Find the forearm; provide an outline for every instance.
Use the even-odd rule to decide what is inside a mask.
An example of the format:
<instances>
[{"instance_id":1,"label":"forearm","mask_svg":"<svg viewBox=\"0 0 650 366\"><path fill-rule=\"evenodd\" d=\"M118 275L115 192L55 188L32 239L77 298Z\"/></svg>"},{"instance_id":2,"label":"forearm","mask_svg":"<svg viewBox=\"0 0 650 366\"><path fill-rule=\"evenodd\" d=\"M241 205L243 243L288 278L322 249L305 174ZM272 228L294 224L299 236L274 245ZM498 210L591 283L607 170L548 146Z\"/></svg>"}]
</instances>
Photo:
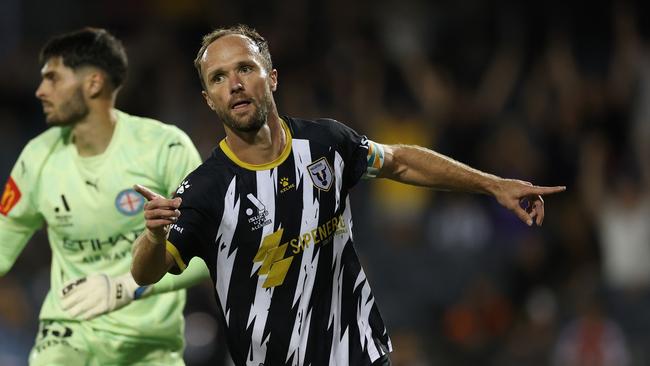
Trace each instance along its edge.
<instances>
[{"instance_id":1,"label":"forearm","mask_svg":"<svg viewBox=\"0 0 650 366\"><path fill-rule=\"evenodd\" d=\"M161 243L152 241L147 234L146 229L136 240L133 247L133 256L131 272L136 282L141 286L149 285L157 282L169 271L170 265L167 259L167 255L165 243Z\"/></svg>"},{"instance_id":2,"label":"forearm","mask_svg":"<svg viewBox=\"0 0 650 366\"><path fill-rule=\"evenodd\" d=\"M13 266L17 258L24 248L29 239L33 235L33 231L24 230L20 230L13 226L3 218L0 218L0 277L4 276Z\"/></svg>"},{"instance_id":3,"label":"forearm","mask_svg":"<svg viewBox=\"0 0 650 366\"><path fill-rule=\"evenodd\" d=\"M191 287L211 277L204 261L198 258L195 258L189 263L187 268L179 275L167 274L162 277L153 287L151 295L159 294Z\"/></svg>"},{"instance_id":4,"label":"forearm","mask_svg":"<svg viewBox=\"0 0 650 366\"><path fill-rule=\"evenodd\" d=\"M400 182L413 185L429 187L440 190L458 191L489 194L493 194L499 182L502 178L477 170L443 155L423 147L406 145L385 145L384 150L386 157L385 165L379 176L391 179Z\"/></svg>"}]
</instances>

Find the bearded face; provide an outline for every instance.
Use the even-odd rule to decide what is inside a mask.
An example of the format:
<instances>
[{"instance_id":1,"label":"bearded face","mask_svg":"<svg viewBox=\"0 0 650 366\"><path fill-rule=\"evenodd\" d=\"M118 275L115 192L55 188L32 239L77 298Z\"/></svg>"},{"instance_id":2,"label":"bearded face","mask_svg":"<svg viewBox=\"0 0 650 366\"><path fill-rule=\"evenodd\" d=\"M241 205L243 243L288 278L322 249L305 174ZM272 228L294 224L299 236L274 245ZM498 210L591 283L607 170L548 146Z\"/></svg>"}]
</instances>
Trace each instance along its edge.
<instances>
[{"instance_id":1,"label":"bearded face","mask_svg":"<svg viewBox=\"0 0 650 366\"><path fill-rule=\"evenodd\" d=\"M55 126L65 126L73 124L87 116L89 112L89 108L85 100L80 80L75 71L64 65L61 57L55 57L47 61L41 71L42 76L42 80L36 92L36 97L41 101L47 124Z\"/></svg>"},{"instance_id":2,"label":"bearded face","mask_svg":"<svg viewBox=\"0 0 650 366\"><path fill-rule=\"evenodd\" d=\"M261 99L254 99L250 98L245 101L240 100L233 103L234 107L215 107L215 113L222 122L233 130L244 132L254 132L260 129L267 121L268 115L273 102L271 92L267 90L263 95Z\"/></svg>"},{"instance_id":3,"label":"bearded face","mask_svg":"<svg viewBox=\"0 0 650 366\"><path fill-rule=\"evenodd\" d=\"M244 36L238 35L227 35L214 41L205 51L201 60L202 75L205 83L205 90L203 94L210 108L214 110L220 120L233 131L248 132L255 132L265 125L270 114L273 110L274 104L272 93L277 84L277 71L269 69L264 63L257 47L251 40Z\"/></svg>"}]
</instances>

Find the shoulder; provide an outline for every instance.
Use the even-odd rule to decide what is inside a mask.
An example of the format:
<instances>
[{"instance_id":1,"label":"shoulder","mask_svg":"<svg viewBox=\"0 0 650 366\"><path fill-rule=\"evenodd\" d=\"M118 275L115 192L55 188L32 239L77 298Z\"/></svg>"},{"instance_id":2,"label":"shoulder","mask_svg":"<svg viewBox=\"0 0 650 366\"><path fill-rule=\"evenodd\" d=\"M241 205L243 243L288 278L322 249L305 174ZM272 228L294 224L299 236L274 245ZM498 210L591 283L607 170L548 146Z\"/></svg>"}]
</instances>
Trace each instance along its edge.
<instances>
[{"instance_id":1,"label":"shoulder","mask_svg":"<svg viewBox=\"0 0 650 366\"><path fill-rule=\"evenodd\" d=\"M30 140L26 146L32 149L48 149L52 147L52 145L59 141L63 141L66 132L64 128L58 127L51 127L37 136Z\"/></svg>"},{"instance_id":2,"label":"shoulder","mask_svg":"<svg viewBox=\"0 0 650 366\"><path fill-rule=\"evenodd\" d=\"M24 191L31 190L35 190L38 185L38 181L44 166L50 164L52 156L56 155L57 151L61 151L66 146L65 143L70 130L59 127L51 127L39 135L29 141L24 147L17 160L11 173L10 173L16 184Z\"/></svg>"},{"instance_id":3,"label":"shoulder","mask_svg":"<svg viewBox=\"0 0 650 366\"><path fill-rule=\"evenodd\" d=\"M174 194L180 196L184 199L203 201L210 197L221 196L234 176L234 174L229 166L215 156L211 156L185 177Z\"/></svg>"},{"instance_id":4,"label":"shoulder","mask_svg":"<svg viewBox=\"0 0 650 366\"><path fill-rule=\"evenodd\" d=\"M155 119L151 118L132 115L119 110L115 110L117 114L120 123L122 123L125 129L132 137L140 141L158 141L162 140L171 142L177 140L182 143L188 143L190 140L186 133L176 126L175 125L167 124Z\"/></svg>"},{"instance_id":5,"label":"shoulder","mask_svg":"<svg viewBox=\"0 0 650 366\"><path fill-rule=\"evenodd\" d=\"M52 127L30 140L25 146L22 153L23 158L30 159L44 158L50 154L60 145L65 141L65 137L67 132L66 129L59 127Z\"/></svg>"},{"instance_id":6,"label":"shoulder","mask_svg":"<svg viewBox=\"0 0 650 366\"><path fill-rule=\"evenodd\" d=\"M288 123L294 138L300 138L322 142L340 141L348 138L353 135L356 135L356 132L345 124L333 119L327 118L322 118L311 120L287 117L283 117Z\"/></svg>"}]
</instances>

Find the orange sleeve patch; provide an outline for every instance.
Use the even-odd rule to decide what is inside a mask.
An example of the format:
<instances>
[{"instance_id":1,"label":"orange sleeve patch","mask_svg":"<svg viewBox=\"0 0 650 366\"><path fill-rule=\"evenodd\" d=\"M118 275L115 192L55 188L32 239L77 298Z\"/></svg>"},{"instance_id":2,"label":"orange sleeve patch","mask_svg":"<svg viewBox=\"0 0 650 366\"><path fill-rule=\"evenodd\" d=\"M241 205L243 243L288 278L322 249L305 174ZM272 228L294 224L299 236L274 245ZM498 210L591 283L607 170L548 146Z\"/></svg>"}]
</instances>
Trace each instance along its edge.
<instances>
[{"instance_id":1,"label":"orange sleeve patch","mask_svg":"<svg viewBox=\"0 0 650 366\"><path fill-rule=\"evenodd\" d=\"M11 210L19 201L21 197L21 193L18 187L12 177L9 177L5 187L4 191L0 200L0 214L7 216Z\"/></svg>"}]
</instances>

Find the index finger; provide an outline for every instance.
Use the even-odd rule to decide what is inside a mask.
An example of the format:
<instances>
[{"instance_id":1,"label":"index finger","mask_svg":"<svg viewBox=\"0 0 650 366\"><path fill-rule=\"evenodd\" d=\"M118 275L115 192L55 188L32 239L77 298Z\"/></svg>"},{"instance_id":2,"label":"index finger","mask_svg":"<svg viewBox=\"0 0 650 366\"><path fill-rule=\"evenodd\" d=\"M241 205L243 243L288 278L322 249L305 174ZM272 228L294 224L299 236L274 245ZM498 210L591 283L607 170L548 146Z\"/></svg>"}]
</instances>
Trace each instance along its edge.
<instances>
[{"instance_id":1,"label":"index finger","mask_svg":"<svg viewBox=\"0 0 650 366\"><path fill-rule=\"evenodd\" d=\"M136 191L142 195L149 201L150 201L157 198L166 198L161 195L152 191L146 187L139 184L135 184L133 187L135 191Z\"/></svg>"},{"instance_id":2,"label":"index finger","mask_svg":"<svg viewBox=\"0 0 650 366\"><path fill-rule=\"evenodd\" d=\"M537 186L533 186L527 191L531 192L529 194L541 195L545 195L557 193L562 192L566 190L566 186L557 186L551 187Z\"/></svg>"}]
</instances>

